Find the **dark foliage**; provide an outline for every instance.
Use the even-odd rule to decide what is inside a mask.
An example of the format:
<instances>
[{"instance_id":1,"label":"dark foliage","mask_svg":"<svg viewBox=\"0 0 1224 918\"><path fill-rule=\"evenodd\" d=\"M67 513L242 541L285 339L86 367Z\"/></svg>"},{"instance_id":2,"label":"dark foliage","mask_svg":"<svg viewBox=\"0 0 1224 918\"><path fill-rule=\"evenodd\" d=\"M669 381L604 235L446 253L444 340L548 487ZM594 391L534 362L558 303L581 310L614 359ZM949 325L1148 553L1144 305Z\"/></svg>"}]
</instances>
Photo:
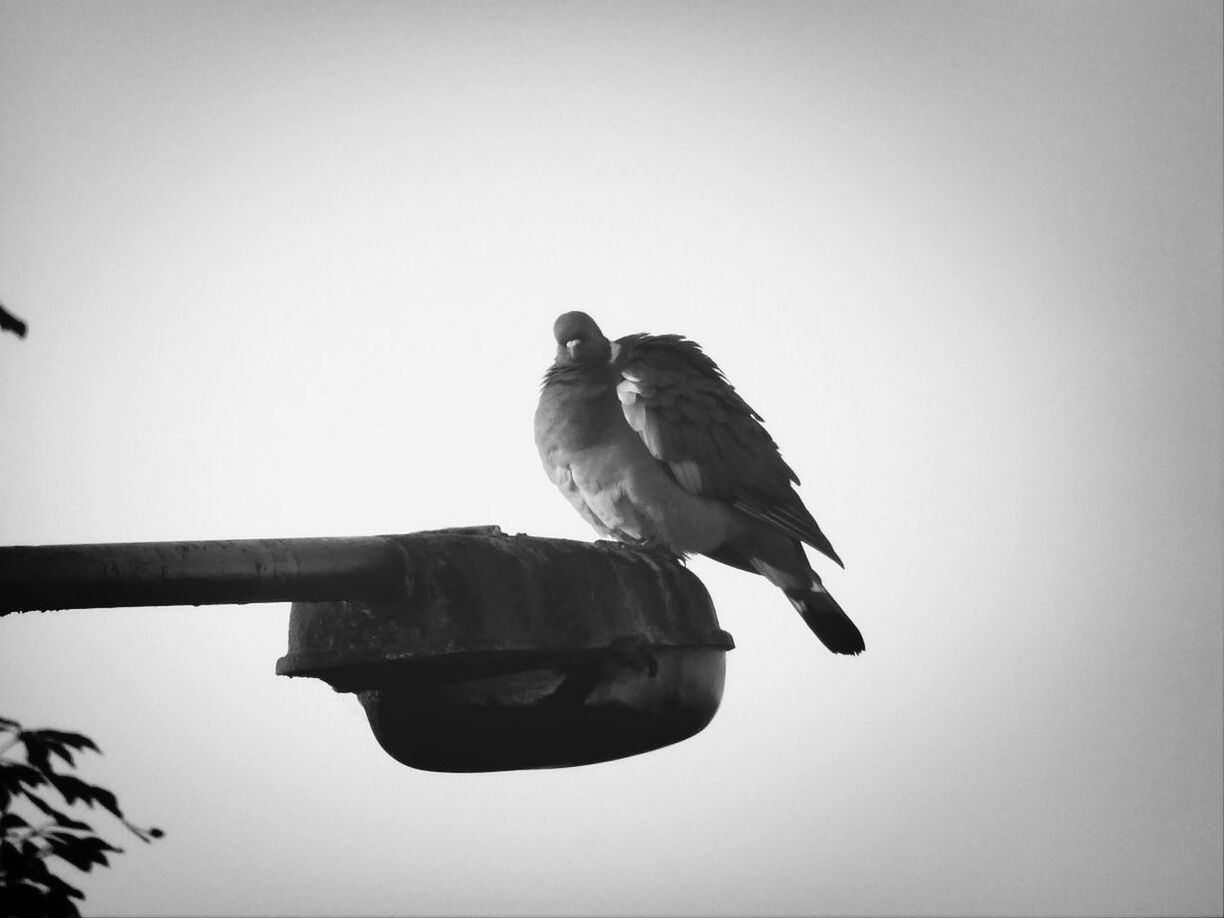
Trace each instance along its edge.
<instances>
[{"instance_id":1,"label":"dark foliage","mask_svg":"<svg viewBox=\"0 0 1224 918\"><path fill-rule=\"evenodd\" d=\"M0 303L0 330L5 331L11 331L19 337L25 337L27 330L27 326L25 322L6 310L2 303Z\"/></svg>"},{"instance_id":2,"label":"dark foliage","mask_svg":"<svg viewBox=\"0 0 1224 918\"><path fill-rule=\"evenodd\" d=\"M0 916L79 916L75 900L83 900L83 893L52 873L50 861L55 857L84 872L91 871L95 865L109 866L107 854L123 851L97 836L90 824L75 818L60 808L79 803L89 808L101 807L147 844L164 833L158 828L140 828L125 820L114 793L56 769L56 761L75 769L74 752L85 750L100 752L96 744L85 735L55 730L23 730L18 722L0 716ZM25 817L14 810L23 801L31 812ZM24 761L14 758L11 751L18 748L24 752Z\"/></svg>"}]
</instances>

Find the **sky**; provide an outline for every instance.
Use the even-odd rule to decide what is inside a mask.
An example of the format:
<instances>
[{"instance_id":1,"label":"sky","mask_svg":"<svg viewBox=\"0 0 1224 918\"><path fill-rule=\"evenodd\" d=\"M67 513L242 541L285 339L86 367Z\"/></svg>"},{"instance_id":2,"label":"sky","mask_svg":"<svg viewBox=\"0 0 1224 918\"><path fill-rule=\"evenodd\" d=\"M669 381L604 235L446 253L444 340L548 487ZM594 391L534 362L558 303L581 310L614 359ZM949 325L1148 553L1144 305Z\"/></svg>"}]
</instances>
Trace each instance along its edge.
<instances>
[{"instance_id":1,"label":"sky","mask_svg":"<svg viewBox=\"0 0 1224 918\"><path fill-rule=\"evenodd\" d=\"M80 882L86 915L977 915L1220 914L1224 668L1224 324L1221 13L1219 3L41 3L0 0L0 301L30 325L26 340L0 334L0 545L363 535L493 523L542 537L594 538L539 468L531 420L557 314L584 308L611 335L681 332L702 344L765 422L804 484L800 492L847 565L812 562L867 638L861 658L831 656L769 583L701 558L691 561L734 640L721 711L700 735L642 756L573 769L450 776L406 768L380 751L355 700L315 681L273 675L286 646L287 604L34 612L0 620L0 716L91 735L105 754L84 760L82 776L116 791L130 818L168 833L149 847L97 820L127 852Z\"/></svg>"}]
</instances>

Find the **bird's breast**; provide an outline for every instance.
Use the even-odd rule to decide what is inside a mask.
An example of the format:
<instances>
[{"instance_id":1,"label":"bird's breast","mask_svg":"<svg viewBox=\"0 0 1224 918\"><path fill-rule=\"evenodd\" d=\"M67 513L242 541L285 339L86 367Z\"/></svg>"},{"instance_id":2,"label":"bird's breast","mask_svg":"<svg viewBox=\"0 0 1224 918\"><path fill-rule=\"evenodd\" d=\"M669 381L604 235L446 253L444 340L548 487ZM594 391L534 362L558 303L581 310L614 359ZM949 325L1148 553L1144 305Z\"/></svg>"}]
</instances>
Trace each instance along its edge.
<instances>
[{"instance_id":1,"label":"bird's breast","mask_svg":"<svg viewBox=\"0 0 1224 918\"><path fill-rule=\"evenodd\" d=\"M726 504L686 491L669 474L626 420L613 386L586 382L545 387L535 419L537 447L548 475L582 514L601 529L623 538L656 540L678 552L690 553L705 552L727 540L734 525L730 509Z\"/></svg>"},{"instance_id":2,"label":"bird's breast","mask_svg":"<svg viewBox=\"0 0 1224 918\"><path fill-rule=\"evenodd\" d=\"M572 453L588 449L605 439L609 428L618 422L624 423L614 389L610 383L580 381L546 386L542 393L535 417L535 432L537 444L542 457L548 452Z\"/></svg>"}]
</instances>

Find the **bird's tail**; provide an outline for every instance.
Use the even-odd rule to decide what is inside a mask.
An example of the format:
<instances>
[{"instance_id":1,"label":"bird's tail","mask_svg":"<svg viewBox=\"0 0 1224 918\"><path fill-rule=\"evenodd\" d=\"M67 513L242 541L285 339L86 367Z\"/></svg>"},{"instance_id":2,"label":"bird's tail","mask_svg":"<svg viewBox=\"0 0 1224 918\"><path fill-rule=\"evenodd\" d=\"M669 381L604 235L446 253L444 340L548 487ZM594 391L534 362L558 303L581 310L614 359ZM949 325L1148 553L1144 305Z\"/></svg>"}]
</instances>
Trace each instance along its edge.
<instances>
[{"instance_id":1,"label":"bird's tail","mask_svg":"<svg viewBox=\"0 0 1224 918\"><path fill-rule=\"evenodd\" d=\"M811 568L798 541L767 530L762 526L752 534L752 540L747 547L733 543L725 544L709 555L716 560L758 573L782 590L818 639L831 651L838 654L857 655L865 649L865 642L859 630L824 587L819 577Z\"/></svg>"},{"instance_id":2,"label":"bird's tail","mask_svg":"<svg viewBox=\"0 0 1224 918\"><path fill-rule=\"evenodd\" d=\"M809 589L787 589L786 595L811 630L830 651L840 654L857 655L865 649L865 643L861 632L836 601L819 582L814 582Z\"/></svg>"}]
</instances>

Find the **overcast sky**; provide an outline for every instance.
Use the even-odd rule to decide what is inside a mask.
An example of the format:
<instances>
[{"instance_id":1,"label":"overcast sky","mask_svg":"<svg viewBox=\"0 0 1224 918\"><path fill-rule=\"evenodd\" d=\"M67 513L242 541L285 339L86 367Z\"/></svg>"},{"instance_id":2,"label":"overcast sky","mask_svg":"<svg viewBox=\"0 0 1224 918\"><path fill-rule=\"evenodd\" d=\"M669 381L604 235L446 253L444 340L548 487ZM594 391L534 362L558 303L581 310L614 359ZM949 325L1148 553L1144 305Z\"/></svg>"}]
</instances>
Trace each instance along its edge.
<instances>
[{"instance_id":1,"label":"overcast sky","mask_svg":"<svg viewBox=\"0 0 1224 918\"><path fill-rule=\"evenodd\" d=\"M152 847L110 833L129 853L85 878L86 915L522 914L1217 914L1221 911L1224 336L1222 250L1220 3L385 4L17 3L0 1L0 300L30 324L27 340L0 334L0 545L376 534L485 523L543 536L593 537L540 471L530 423L557 313L582 307L611 334L681 331L701 343L766 421L847 569L813 561L868 640L862 658L831 656L767 582L699 558L692 563L734 638L722 711L697 738L640 757L573 770L445 776L405 768L378 749L355 698L272 672L286 645L287 605L29 613L0 620L0 716L90 734L104 749L83 775L115 790L133 819L168 831Z\"/></svg>"}]
</instances>

